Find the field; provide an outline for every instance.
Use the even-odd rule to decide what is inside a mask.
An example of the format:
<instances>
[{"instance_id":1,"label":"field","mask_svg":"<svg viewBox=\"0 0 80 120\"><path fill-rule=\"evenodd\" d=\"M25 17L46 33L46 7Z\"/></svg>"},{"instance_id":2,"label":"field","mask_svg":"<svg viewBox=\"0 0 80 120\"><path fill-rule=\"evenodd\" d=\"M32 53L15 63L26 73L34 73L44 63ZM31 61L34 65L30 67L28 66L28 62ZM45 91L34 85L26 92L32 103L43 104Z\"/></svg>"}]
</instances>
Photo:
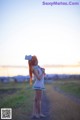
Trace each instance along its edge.
<instances>
[{"instance_id":1,"label":"field","mask_svg":"<svg viewBox=\"0 0 80 120\"><path fill-rule=\"evenodd\" d=\"M76 97L80 98L80 80L75 80L71 79L73 80L59 80L54 82L53 85L54 88L59 88L57 89L63 92L67 93Z\"/></svg>"},{"instance_id":2,"label":"field","mask_svg":"<svg viewBox=\"0 0 80 120\"><path fill-rule=\"evenodd\" d=\"M26 120L28 120L28 117L32 115L31 114L32 110L31 112L33 97L33 92L30 86L28 85L30 84L24 83L7 83L5 84L0 84L0 108L12 108L13 118L13 120L23 120L21 119Z\"/></svg>"},{"instance_id":3,"label":"field","mask_svg":"<svg viewBox=\"0 0 80 120\"><path fill-rule=\"evenodd\" d=\"M46 104L43 109L45 109L45 113L49 115L47 119L46 117L45 120L80 120L80 80L57 80L50 83L49 84L47 83L45 84L46 88L45 93L46 96L43 101L44 103L42 104ZM27 82L20 83L16 83L13 82L9 83L0 83L0 108L12 108L12 114L13 120L31 120L32 110L32 105L34 96L34 92ZM45 99L48 99L48 102L47 100ZM48 107L45 106L47 105ZM47 101L47 103L45 102Z\"/></svg>"}]
</instances>

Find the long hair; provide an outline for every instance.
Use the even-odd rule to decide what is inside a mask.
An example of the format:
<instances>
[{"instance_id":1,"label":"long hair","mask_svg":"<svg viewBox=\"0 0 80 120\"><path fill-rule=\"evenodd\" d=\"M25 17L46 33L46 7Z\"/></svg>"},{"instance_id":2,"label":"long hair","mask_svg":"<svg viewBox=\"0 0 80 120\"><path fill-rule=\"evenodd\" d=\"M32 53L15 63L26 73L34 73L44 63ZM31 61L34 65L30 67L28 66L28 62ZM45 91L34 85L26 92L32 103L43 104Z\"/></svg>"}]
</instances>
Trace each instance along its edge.
<instances>
[{"instance_id":1,"label":"long hair","mask_svg":"<svg viewBox=\"0 0 80 120\"><path fill-rule=\"evenodd\" d=\"M32 72L33 74L32 66L34 66L36 61L38 61L36 56L32 56L32 59L28 61L29 69L30 81L30 85L32 85Z\"/></svg>"}]
</instances>

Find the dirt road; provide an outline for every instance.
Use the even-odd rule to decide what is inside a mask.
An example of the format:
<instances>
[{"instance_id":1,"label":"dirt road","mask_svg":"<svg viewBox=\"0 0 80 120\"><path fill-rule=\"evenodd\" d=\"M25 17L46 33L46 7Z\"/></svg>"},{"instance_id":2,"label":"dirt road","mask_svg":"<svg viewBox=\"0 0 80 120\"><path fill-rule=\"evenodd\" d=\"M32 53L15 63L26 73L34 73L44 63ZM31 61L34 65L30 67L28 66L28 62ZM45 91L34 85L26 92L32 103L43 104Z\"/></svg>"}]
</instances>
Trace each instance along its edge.
<instances>
[{"instance_id":1,"label":"dirt road","mask_svg":"<svg viewBox=\"0 0 80 120\"><path fill-rule=\"evenodd\" d=\"M39 118L39 120L80 120L80 103L79 103L73 99L69 96L58 90L53 87L53 85L49 84L46 86L46 91L43 92L42 103L42 111L46 116L46 118Z\"/></svg>"},{"instance_id":2,"label":"dirt road","mask_svg":"<svg viewBox=\"0 0 80 120\"><path fill-rule=\"evenodd\" d=\"M48 98L50 102L49 106L50 104L50 119L48 120L80 120L80 104L79 104L75 101L74 101L67 96L63 94L58 91L57 92L54 88L53 90L53 86L49 85L46 87L46 93Z\"/></svg>"}]
</instances>

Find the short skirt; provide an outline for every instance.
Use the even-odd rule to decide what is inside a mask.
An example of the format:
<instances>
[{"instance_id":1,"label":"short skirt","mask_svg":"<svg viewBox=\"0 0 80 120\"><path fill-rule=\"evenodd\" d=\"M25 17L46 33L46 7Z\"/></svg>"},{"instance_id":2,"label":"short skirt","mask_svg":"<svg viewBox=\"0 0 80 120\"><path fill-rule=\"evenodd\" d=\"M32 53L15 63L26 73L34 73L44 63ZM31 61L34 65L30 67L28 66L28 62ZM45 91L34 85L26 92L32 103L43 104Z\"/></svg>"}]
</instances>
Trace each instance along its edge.
<instances>
[{"instance_id":1,"label":"short skirt","mask_svg":"<svg viewBox=\"0 0 80 120\"><path fill-rule=\"evenodd\" d=\"M33 86L32 88L35 90L45 90L45 87L43 87Z\"/></svg>"}]
</instances>

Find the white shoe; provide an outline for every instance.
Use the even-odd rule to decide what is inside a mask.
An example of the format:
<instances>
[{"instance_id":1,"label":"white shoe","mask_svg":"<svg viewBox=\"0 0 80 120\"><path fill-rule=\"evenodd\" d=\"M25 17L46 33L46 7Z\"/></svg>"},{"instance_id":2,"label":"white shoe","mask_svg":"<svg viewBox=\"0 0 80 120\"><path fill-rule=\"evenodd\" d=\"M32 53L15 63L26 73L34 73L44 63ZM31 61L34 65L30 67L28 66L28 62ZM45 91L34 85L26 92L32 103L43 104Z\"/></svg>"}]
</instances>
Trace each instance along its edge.
<instances>
[{"instance_id":1,"label":"white shoe","mask_svg":"<svg viewBox=\"0 0 80 120\"><path fill-rule=\"evenodd\" d=\"M40 118L41 117L45 118L46 116L44 114L40 114Z\"/></svg>"}]
</instances>

